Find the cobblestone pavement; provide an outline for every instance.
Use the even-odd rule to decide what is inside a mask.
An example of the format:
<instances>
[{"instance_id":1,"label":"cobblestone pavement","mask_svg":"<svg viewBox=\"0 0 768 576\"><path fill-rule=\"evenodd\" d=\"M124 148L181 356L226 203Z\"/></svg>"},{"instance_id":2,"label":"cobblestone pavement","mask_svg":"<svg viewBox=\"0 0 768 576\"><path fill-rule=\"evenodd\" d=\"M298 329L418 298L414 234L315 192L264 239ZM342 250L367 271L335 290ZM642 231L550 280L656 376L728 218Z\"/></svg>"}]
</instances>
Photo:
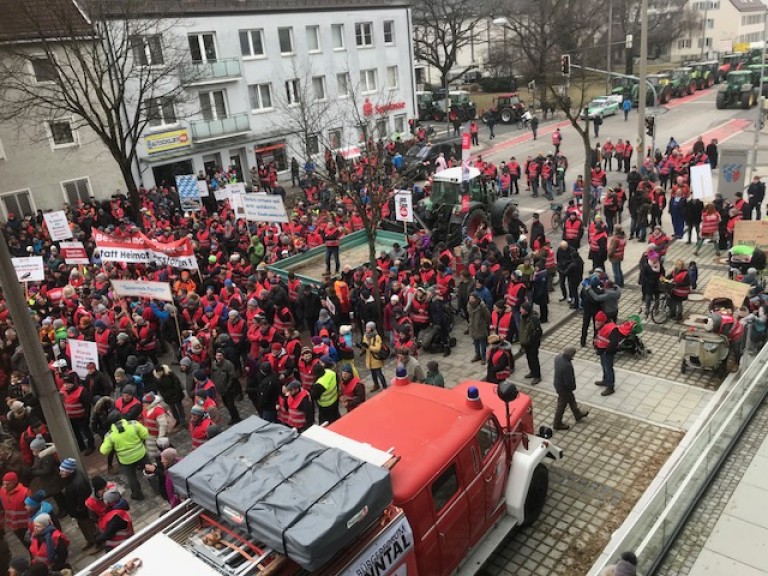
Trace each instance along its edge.
<instances>
[{"instance_id":1,"label":"cobblestone pavement","mask_svg":"<svg viewBox=\"0 0 768 576\"><path fill-rule=\"evenodd\" d=\"M657 576L687 576L690 572L717 522L761 445L768 435L768 406L764 403L757 411L754 417L715 477L682 529L656 573Z\"/></svg>"}]
</instances>

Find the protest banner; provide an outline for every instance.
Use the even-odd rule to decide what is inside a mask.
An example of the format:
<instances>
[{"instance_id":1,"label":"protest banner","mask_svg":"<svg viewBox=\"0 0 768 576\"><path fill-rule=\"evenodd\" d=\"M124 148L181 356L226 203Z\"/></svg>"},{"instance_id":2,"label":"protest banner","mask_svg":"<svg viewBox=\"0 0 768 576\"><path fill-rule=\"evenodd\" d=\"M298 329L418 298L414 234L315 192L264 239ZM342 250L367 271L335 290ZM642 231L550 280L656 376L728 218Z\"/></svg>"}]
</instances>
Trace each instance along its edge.
<instances>
[{"instance_id":1,"label":"protest banner","mask_svg":"<svg viewBox=\"0 0 768 576\"><path fill-rule=\"evenodd\" d=\"M288 223L289 219L281 196L277 195L257 194L245 194L240 196L245 212L245 216L248 221L259 222L269 222Z\"/></svg>"},{"instance_id":2,"label":"protest banner","mask_svg":"<svg viewBox=\"0 0 768 576\"><path fill-rule=\"evenodd\" d=\"M217 202L229 201L231 197L231 191L227 188L218 188L214 190L214 197Z\"/></svg>"},{"instance_id":3,"label":"protest banner","mask_svg":"<svg viewBox=\"0 0 768 576\"><path fill-rule=\"evenodd\" d=\"M198 188L196 175L176 175L175 177L177 190L179 197L181 209L186 212L200 211L202 207L200 192Z\"/></svg>"},{"instance_id":4,"label":"protest banner","mask_svg":"<svg viewBox=\"0 0 768 576\"><path fill-rule=\"evenodd\" d=\"M53 241L67 240L73 238L73 235L65 212L60 210L58 211L48 212L43 214L44 220L50 236Z\"/></svg>"},{"instance_id":5,"label":"protest banner","mask_svg":"<svg viewBox=\"0 0 768 576\"><path fill-rule=\"evenodd\" d=\"M693 197L702 200L714 198L714 194L712 174L711 168L709 164L704 164L690 167L690 179Z\"/></svg>"},{"instance_id":6,"label":"protest banner","mask_svg":"<svg viewBox=\"0 0 768 576\"><path fill-rule=\"evenodd\" d=\"M85 379L88 374L87 367L90 362L94 362L99 369L99 361L97 344L94 342L83 340L69 339L68 342L71 359L72 368L81 378Z\"/></svg>"},{"instance_id":7,"label":"protest banner","mask_svg":"<svg viewBox=\"0 0 768 576\"><path fill-rule=\"evenodd\" d=\"M768 251L768 221L764 220L752 221L754 220L741 220L735 223L733 245L736 246L749 246L758 248L764 251Z\"/></svg>"},{"instance_id":8,"label":"protest banner","mask_svg":"<svg viewBox=\"0 0 768 576\"><path fill-rule=\"evenodd\" d=\"M83 242L75 241L69 242L60 242L60 252L66 264L71 265L89 264L89 259L82 243Z\"/></svg>"},{"instance_id":9,"label":"protest banner","mask_svg":"<svg viewBox=\"0 0 768 576\"><path fill-rule=\"evenodd\" d=\"M116 296L127 298L134 297L155 299L172 302L173 298L171 291L170 286L167 282L139 281L135 280L110 280Z\"/></svg>"},{"instance_id":10,"label":"protest banner","mask_svg":"<svg viewBox=\"0 0 768 576\"><path fill-rule=\"evenodd\" d=\"M160 266L169 266L180 269L197 270L198 264L189 237L167 243L162 243L149 238L139 232L134 232L130 237L120 238L95 230L93 236L100 253L102 262L154 263Z\"/></svg>"},{"instance_id":11,"label":"protest banner","mask_svg":"<svg viewBox=\"0 0 768 576\"><path fill-rule=\"evenodd\" d=\"M44 266L42 256L35 256L31 257L15 257L11 259L19 282L38 282L44 280Z\"/></svg>"},{"instance_id":12,"label":"protest banner","mask_svg":"<svg viewBox=\"0 0 768 576\"><path fill-rule=\"evenodd\" d=\"M750 285L720 276L713 276L708 282L703 294L704 298L709 300L725 298L730 299L734 306L738 308L743 304L745 298L748 294L750 289Z\"/></svg>"}]
</instances>

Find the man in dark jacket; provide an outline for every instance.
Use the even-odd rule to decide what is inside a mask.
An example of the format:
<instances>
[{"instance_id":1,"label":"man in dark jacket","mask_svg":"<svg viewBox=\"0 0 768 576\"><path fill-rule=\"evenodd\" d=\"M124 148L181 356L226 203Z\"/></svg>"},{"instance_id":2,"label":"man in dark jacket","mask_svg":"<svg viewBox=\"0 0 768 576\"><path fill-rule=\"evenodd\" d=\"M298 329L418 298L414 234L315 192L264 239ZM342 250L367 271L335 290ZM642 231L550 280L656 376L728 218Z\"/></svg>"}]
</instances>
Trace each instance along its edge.
<instances>
[{"instance_id":1,"label":"man in dark jacket","mask_svg":"<svg viewBox=\"0 0 768 576\"><path fill-rule=\"evenodd\" d=\"M581 410L578 405L575 399L574 393L576 386L575 372L572 363L572 361L576 354L576 348L569 346L564 349L562 353L557 355L554 360L554 387L558 396L558 401L555 414L553 426L555 430L566 430L571 427L566 424L562 420L566 407L570 407L577 422L583 419L589 414L589 410Z\"/></svg>"},{"instance_id":2,"label":"man in dark jacket","mask_svg":"<svg viewBox=\"0 0 768 576\"><path fill-rule=\"evenodd\" d=\"M223 351L217 350L211 368L211 379L230 415L230 426L241 421L235 400L241 393L241 389L239 379L233 363L225 358Z\"/></svg>"},{"instance_id":3,"label":"man in dark jacket","mask_svg":"<svg viewBox=\"0 0 768 576\"><path fill-rule=\"evenodd\" d=\"M296 303L296 308L297 324L303 322L310 334L316 335L316 326L322 305L319 295L313 291L311 286L305 285L302 292L299 296Z\"/></svg>"},{"instance_id":4,"label":"man in dark jacket","mask_svg":"<svg viewBox=\"0 0 768 576\"><path fill-rule=\"evenodd\" d=\"M179 426L186 427L185 412L182 403L184 396L184 392L180 381L177 375L166 365L162 365L154 368L151 377L149 386L155 390L162 398L165 403L170 407L173 416Z\"/></svg>"},{"instance_id":5,"label":"man in dark jacket","mask_svg":"<svg viewBox=\"0 0 768 576\"><path fill-rule=\"evenodd\" d=\"M89 481L82 471L78 469L76 461L72 458L65 458L59 466L59 474L63 483L63 499L66 511L76 522L86 542L85 551L96 545L95 539L98 532L96 524L90 516L85 503L87 498L91 497L91 486Z\"/></svg>"},{"instance_id":6,"label":"man in dark jacket","mask_svg":"<svg viewBox=\"0 0 768 576\"><path fill-rule=\"evenodd\" d=\"M747 220L751 219L752 213L756 211L756 220L761 220L761 206L765 196L765 184L760 180L760 176L754 176L747 190L748 204L747 210L744 210L744 219ZM748 209L748 217L746 212Z\"/></svg>"},{"instance_id":7,"label":"man in dark jacket","mask_svg":"<svg viewBox=\"0 0 768 576\"><path fill-rule=\"evenodd\" d=\"M253 404L259 416L263 419L270 422L277 422L277 414L276 407L278 403L281 392L281 387L278 376L273 370L270 362L262 362L252 375L249 368L247 386L247 393Z\"/></svg>"},{"instance_id":8,"label":"man in dark jacket","mask_svg":"<svg viewBox=\"0 0 768 576\"><path fill-rule=\"evenodd\" d=\"M534 311L531 303L525 303L521 308L521 321L519 341L521 346L525 352L528 365L530 371L523 377L531 380L531 385L537 385L541 380L541 370L539 358L539 350L541 342L542 330L538 314Z\"/></svg>"}]
</instances>

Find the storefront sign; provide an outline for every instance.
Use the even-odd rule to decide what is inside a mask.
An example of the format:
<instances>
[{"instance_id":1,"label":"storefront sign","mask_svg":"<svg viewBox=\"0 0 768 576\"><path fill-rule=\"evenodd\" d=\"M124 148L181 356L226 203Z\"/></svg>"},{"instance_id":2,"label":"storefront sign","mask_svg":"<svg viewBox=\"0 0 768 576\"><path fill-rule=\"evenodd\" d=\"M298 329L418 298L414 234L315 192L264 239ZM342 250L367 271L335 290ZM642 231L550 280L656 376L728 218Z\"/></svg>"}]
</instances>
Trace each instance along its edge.
<instances>
[{"instance_id":1,"label":"storefront sign","mask_svg":"<svg viewBox=\"0 0 768 576\"><path fill-rule=\"evenodd\" d=\"M169 284L165 282L139 281L133 280L111 280L112 286L116 295L125 298L133 297L154 299L172 302L173 298Z\"/></svg>"},{"instance_id":2,"label":"storefront sign","mask_svg":"<svg viewBox=\"0 0 768 576\"><path fill-rule=\"evenodd\" d=\"M189 238L167 243L162 243L148 238L138 231L126 238L120 238L98 231L94 231L94 239L100 252L101 260L105 262L115 261L120 262L149 264L154 263L160 266L169 266L181 269L194 270L198 268L197 260L194 254L191 242Z\"/></svg>"},{"instance_id":3,"label":"storefront sign","mask_svg":"<svg viewBox=\"0 0 768 576\"><path fill-rule=\"evenodd\" d=\"M246 220L254 222L269 222L288 223L289 219L281 196L277 195L257 194L244 194L239 196L244 209Z\"/></svg>"},{"instance_id":4,"label":"storefront sign","mask_svg":"<svg viewBox=\"0 0 768 576\"><path fill-rule=\"evenodd\" d=\"M744 187L748 155L748 150L744 149L724 149L720 151L719 164L719 170L718 191L725 199L732 200L737 192L743 191Z\"/></svg>"},{"instance_id":5,"label":"storefront sign","mask_svg":"<svg viewBox=\"0 0 768 576\"><path fill-rule=\"evenodd\" d=\"M362 111L364 116L370 116L374 114L385 114L391 111L402 110L406 108L406 102L391 102L379 105L375 105L371 103L369 98L366 98L365 102L364 102Z\"/></svg>"},{"instance_id":6,"label":"storefront sign","mask_svg":"<svg viewBox=\"0 0 768 576\"><path fill-rule=\"evenodd\" d=\"M71 265L89 264L90 262L82 242L76 241L70 242L60 242L60 252L66 264Z\"/></svg>"},{"instance_id":7,"label":"storefront sign","mask_svg":"<svg viewBox=\"0 0 768 576\"><path fill-rule=\"evenodd\" d=\"M764 251L768 251L768 221L763 220L757 221L746 221L742 220L735 223L733 245L736 246L740 245L758 248Z\"/></svg>"},{"instance_id":8,"label":"storefront sign","mask_svg":"<svg viewBox=\"0 0 768 576\"><path fill-rule=\"evenodd\" d=\"M188 129L181 129L170 131L146 135L144 138L148 154L152 154L187 147L191 145L191 140Z\"/></svg>"},{"instance_id":9,"label":"storefront sign","mask_svg":"<svg viewBox=\"0 0 768 576\"><path fill-rule=\"evenodd\" d=\"M65 212L61 210L42 214L50 236L52 241L58 241L71 239L73 235Z\"/></svg>"},{"instance_id":10,"label":"storefront sign","mask_svg":"<svg viewBox=\"0 0 768 576\"><path fill-rule=\"evenodd\" d=\"M186 212L200 211L202 206L200 196L200 191L197 184L197 178L193 175L175 175L176 186L179 197L181 209Z\"/></svg>"},{"instance_id":11,"label":"storefront sign","mask_svg":"<svg viewBox=\"0 0 768 576\"><path fill-rule=\"evenodd\" d=\"M97 344L93 341L70 339L68 342L71 359L72 368L81 378L85 379L88 374L87 365L92 362L96 364L97 370L99 367L99 361Z\"/></svg>"},{"instance_id":12,"label":"storefront sign","mask_svg":"<svg viewBox=\"0 0 768 576\"><path fill-rule=\"evenodd\" d=\"M15 257L11 259L19 282L38 282L44 280L44 266L42 256L35 256L31 257Z\"/></svg>"},{"instance_id":13,"label":"storefront sign","mask_svg":"<svg viewBox=\"0 0 768 576\"><path fill-rule=\"evenodd\" d=\"M361 156L361 151L359 146L348 146L334 150L334 153L340 154L344 159L350 160L355 159Z\"/></svg>"},{"instance_id":14,"label":"storefront sign","mask_svg":"<svg viewBox=\"0 0 768 576\"><path fill-rule=\"evenodd\" d=\"M412 200L412 192L405 190L400 190L394 195L395 205L396 220L403 222L413 222L414 220Z\"/></svg>"}]
</instances>

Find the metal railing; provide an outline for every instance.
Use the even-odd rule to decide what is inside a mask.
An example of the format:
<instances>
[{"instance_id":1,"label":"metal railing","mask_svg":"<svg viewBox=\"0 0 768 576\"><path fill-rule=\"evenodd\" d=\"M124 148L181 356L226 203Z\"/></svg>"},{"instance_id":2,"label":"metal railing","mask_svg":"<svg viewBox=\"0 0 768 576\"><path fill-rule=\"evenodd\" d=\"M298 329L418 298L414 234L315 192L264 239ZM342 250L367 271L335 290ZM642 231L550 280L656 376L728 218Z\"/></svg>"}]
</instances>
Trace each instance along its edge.
<instances>
[{"instance_id":1,"label":"metal railing","mask_svg":"<svg viewBox=\"0 0 768 576\"><path fill-rule=\"evenodd\" d=\"M193 141L200 141L223 137L235 134L248 132L250 129L250 115L247 113L241 113L220 118L209 120L196 120L190 121L190 125Z\"/></svg>"},{"instance_id":2,"label":"metal railing","mask_svg":"<svg viewBox=\"0 0 768 576\"><path fill-rule=\"evenodd\" d=\"M239 78L241 75L241 66L239 58L227 58L214 60L190 62L184 65L180 68L180 76L183 84L191 84L233 78Z\"/></svg>"},{"instance_id":3,"label":"metal railing","mask_svg":"<svg viewBox=\"0 0 768 576\"><path fill-rule=\"evenodd\" d=\"M664 466L620 528L613 535L608 545L589 571L588 576L596 576L606 565L612 563L624 550L633 550L639 559L638 573L649 575L655 572L690 514L761 403L768 394L768 345L755 353L748 350L742 358L742 373L729 376ZM747 330L745 341L749 342L750 330Z\"/></svg>"}]
</instances>

